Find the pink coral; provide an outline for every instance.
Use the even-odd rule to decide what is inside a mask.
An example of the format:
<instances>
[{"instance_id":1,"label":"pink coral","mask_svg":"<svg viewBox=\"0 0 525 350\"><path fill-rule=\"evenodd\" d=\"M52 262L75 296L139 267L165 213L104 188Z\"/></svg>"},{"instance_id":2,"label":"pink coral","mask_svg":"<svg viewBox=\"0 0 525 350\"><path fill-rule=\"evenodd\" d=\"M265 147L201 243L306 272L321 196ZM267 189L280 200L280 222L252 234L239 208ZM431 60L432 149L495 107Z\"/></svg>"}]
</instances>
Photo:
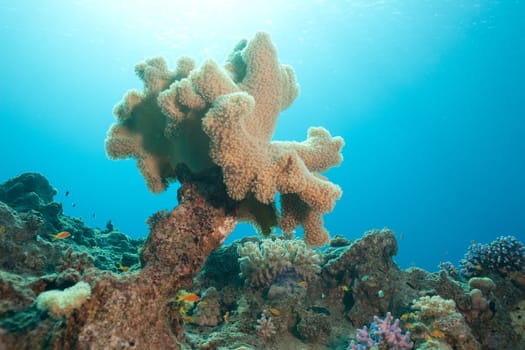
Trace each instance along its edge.
<instances>
[{"instance_id":1,"label":"pink coral","mask_svg":"<svg viewBox=\"0 0 525 350\"><path fill-rule=\"evenodd\" d=\"M376 316L374 316L374 321L372 324L370 329L365 325L362 329L358 329L356 337L358 344L352 341L348 349L355 350L362 350L371 349L375 346L380 346L380 348L386 348L394 350L405 350L412 349L414 345L412 341L410 341L410 332L406 332L403 336L400 326L399 328L399 319L394 320L394 318L389 311L383 320Z\"/></svg>"}]
</instances>

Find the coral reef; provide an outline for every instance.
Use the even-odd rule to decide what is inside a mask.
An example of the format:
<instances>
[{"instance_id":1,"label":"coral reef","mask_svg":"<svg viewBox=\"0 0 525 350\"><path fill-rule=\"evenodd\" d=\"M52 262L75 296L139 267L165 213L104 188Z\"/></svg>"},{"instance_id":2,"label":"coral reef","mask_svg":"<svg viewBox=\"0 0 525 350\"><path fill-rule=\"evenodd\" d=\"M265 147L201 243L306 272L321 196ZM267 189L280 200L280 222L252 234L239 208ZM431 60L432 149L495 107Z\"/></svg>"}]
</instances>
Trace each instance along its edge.
<instances>
[{"instance_id":1,"label":"coral reef","mask_svg":"<svg viewBox=\"0 0 525 350\"><path fill-rule=\"evenodd\" d=\"M304 242L299 240L278 239L265 239L259 242L246 242L237 248L239 256L239 263L241 275L249 286L256 287L263 287L270 286L278 277L287 279L294 283L313 280L321 270L321 255L320 253L308 248Z\"/></svg>"},{"instance_id":2,"label":"coral reef","mask_svg":"<svg viewBox=\"0 0 525 350\"><path fill-rule=\"evenodd\" d=\"M456 311L456 305L454 301L455 300L445 299L438 295L432 296L423 296L413 301L412 308L416 310L415 314L415 318L421 320L427 320L436 318L441 317L445 317L454 314Z\"/></svg>"},{"instance_id":3,"label":"coral reef","mask_svg":"<svg viewBox=\"0 0 525 350\"><path fill-rule=\"evenodd\" d=\"M188 321L197 325L202 326L215 327L223 321L223 314L224 314L221 310L221 306L220 302L221 296L215 287L211 287L202 293L200 301L193 312L192 315Z\"/></svg>"},{"instance_id":4,"label":"coral reef","mask_svg":"<svg viewBox=\"0 0 525 350\"><path fill-rule=\"evenodd\" d=\"M299 225L304 226L306 242L310 245L324 245L328 240L328 232L323 228L322 215L331 211L342 193L340 188L327 180L320 173L340 164L343 141L341 137L333 137L322 127L309 128L307 141L299 142L271 141L279 113L290 106L299 93L293 69L279 62L275 48L267 33L258 33L249 41L243 40L234 48L223 69L214 60L207 60L198 70L190 58L184 57L178 60L176 69L170 72L163 58L150 59L136 66L136 73L144 82L144 92L130 90L113 110L118 120L110 129L106 143L107 154L114 159L133 157L137 159L137 164L150 190L154 192L163 191L169 183L180 177L179 169L182 164L195 174L204 174L214 167L220 167L229 197L240 203L236 215L240 218L252 221L262 234L269 234L273 227L280 226L285 232L291 232ZM277 192L281 194L281 218L277 212L275 200Z\"/></svg>"},{"instance_id":5,"label":"coral reef","mask_svg":"<svg viewBox=\"0 0 525 350\"><path fill-rule=\"evenodd\" d=\"M276 333L274 323L273 325L272 318L269 311L265 310L264 310L261 315L257 320L256 330L258 335L266 341L270 339Z\"/></svg>"},{"instance_id":6,"label":"coral reef","mask_svg":"<svg viewBox=\"0 0 525 350\"><path fill-rule=\"evenodd\" d=\"M353 341L350 344L349 349L356 350L365 350L375 348L398 350L412 349L414 345L412 341L410 341L410 331L403 334L401 329L399 326L399 319L394 320L394 318L389 311L384 319L374 316L374 322L371 324L370 329L366 326L360 329L357 329L356 340L357 338L357 343Z\"/></svg>"},{"instance_id":7,"label":"coral reef","mask_svg":"<svg viewBox=\"0 0 525 350\"><path fill-rule=\"evenodd\" d=\"M47 348L61 349L66 348L114 349L121 348L178 348L177 339L183 339L181 316L169 301L178 289L191 284L191 278L201 269L205 259L211 251L222 244L228 233L232 231L236 221L226 214L223 209L215 208L206 201L205 193L212 197L214 186L206 186L205 182L184 182L179 191L179 206L171 212L153 216L150 221L151 231L141 255L141 269L120 274L92 266L93 261L86 255L64 248L62 257L56 256L53 262L59 273L47 274L37 269L31 272L35 277L23 278L2 271L0 285L4 285L2 295L2 313L5 317L0 320L0 348L41 348L45 342ZM76 271L74 278L69 279L70 287L58 282L61 275L67 271ZM148 324L148 330L144 329L143 324ZM19 337L23 331L27 335Z\"/></svg>"},{"instance_id":8,"label":"coral reef","mask_svg":"<svg viewBox=\"0 0 525 350\"><path fill-rule=\"evenodd\" d=\"M510 313L510 316L512 321L512 325L516 330L516 332L520 335L521 339L525 339L525 300L523 300L518 303L517 303L513 309Z\"/></svg>"},{"instance_id":9,"label":"coral reef","mask_svg":"<svg viewBox=\"0 0 525 350\"><path fill-rule=\"evenodd\" d=\"M418 342L423 349L442 348L448 348L453 345L456 349L479 349L480 345L473 335L463 315L456 310L456 302L451 299L445 299L439 295L423 296L413 301L411 307L413 311L402 316L407 323L408 328L412 329L412 339Z\"/></svg>"},{"instance_id":10,"label":"coral reef","mask_svg":"<svg viewBox=\"0 0 525 350\"><path fill-rule=\"evenodd\" d=\"M4 228L3 239L0 239L0 268L6 271L21 274L39 275L56 272L61 273L67 269L81 271L92 265L102 270L109 270L120 273L119 267L120 263L132 269L139 267L138 254L138 247L143 244L143 239L135 241L114 228L103 230L97 228L93 229L86 226L81 219L64 215L60 203L53 201L53 197L57 192L41 174L35 173L26 173L7 181L0 186L0 226ZM53 241L51 235L63 231L71 232L71 237L64 240ZM62 259L61 267L55 263Z\"/></svg>"},{"instance_id":11,"label":"coral reef","mask_svg":"<svg viewBox=\"0 0 525 350\"><path fill-rule=\"evenodd\" d=\"M440 262L439 265L438 265L441 270L446 272L452 279L459 280L460 278L460 274L458 270L453 263L449 261L444 261L446 262Z\"/></svg>"},{"instance_id":12,"label":"coral reef","mask_svg":"<svg viewBox=\"0 0 525 350\"><path fill-rule=\"evenodd\" d=\"M486 276L495 273L506 273L516 271L522 271L525 267L525 246L513 236L501 236L489 244L474 243L470 245L464 258L460 262L460 267L461 275L466 278L477 276Z\"/></svg>"},{"instance_id":13,"label":"coral reef","mask_svg":"<svg viewBox=\"0 0 525 350\"><path fill-rule=\"evenodd\" d=\"M330 324L328 315L313 308L301 313L294 330L297 338L306 343L321 343L326 341L330 335L332 328Z\"/></svg>"},{"instance_id":14,"label":"coral reef","mask_svg":"<svg viewBox=\"0 0 525 350\"><path fill-rule=\"evenodd\" d=\"M369 322L376 315L401 314L399 324L390 319L390 325L408 331L416 349L489 349L493 348L522 349L523 325L521 321L525 296L518 273L472 278L468 281L455 280L444 271L430 273L417 268L400 270L392 259L398 248L394 233L388 229L367 231L360 239L350 241L337 236L325 251L313 251L303 241L276 237L265 239L246 237L227 246L220 245L237 221L223 209L229 203L224 186L209 175L201 178L186 174L178 196L180 205L171 212L161 211L150 218L151 233L144 245L139 264L126 272L115 268L116 264L96 263L105 253L91 254L92 249L117 251L130 242L129 238L103 247L90 247L91 241L80 236L86 231L96 242L102 231L86 228L75 232L66 245L63 240L52 242L44 228L51 225L42 213L40 229L34 234L23 223L22 214L0 201L6 230L4 246L15 249L6 251L12 259L25 249L35 249L46 258L50 270L24 268L0 271L0 348L99 349L161 348L170 349L348 349L353 332ZM291 257L299 267L305 262L315 278L307 279L292 269L275 270L265 285L249 285L240 277L243 247L260 254L263 244L282 253L269 259L282 259L275 266L289 266ZM74 286L84 286L77 299L66 297ZM19 229L18 234L34 238L17 241L14 229ZM58 222L71 223L72 219L60 214ZM178 300L177 295L192 295L191 301ZM60 300L77 300L60 308Z\"/></svg>"},{"instance_id":15,"label":"coral reef","mask_svg":"<svg viewBox=\"0 0 525 350\"><path fill-rule=\"evenodd\" d=\"M522 244L511 238L501 238L487 248L469 250L474 271L465 263L463 277L445 264L440 272L431 273L415 267L402 271L392 258L398 253L395 233L388 229L367 231L361 238L352 241L336 236L325 250L313 250L308 246L323 245L328 238L321 216L332 209L342 190L319 174L340 163L343 141L321 128L310 128L307 140L300 143L271 141L278 114L292 103L298 91L292 69L278 62L276 51L267 34L259 33L250 41L240 41L222 68L209 59L198 70L190 58L181 58L172 72L162 58L152 59L138 65L135 70L145 84L144 92L130 91L115 109L118 120L109 132L105 149L114 158L134 157L152 192L162 191L172 181L180 181L177 208L159 211L148 219L150 231L146 240L132 240L109 223L104 230L89 228L81 220L63 214L61 204L52 200L56 191L39 173L22 174L0 186L0 349L305 349L346 349L356 329L359 340L350 347L412 348L433 349L524 349L522 313L525 296ZM239 220L251 219L268 238L246 237L227 246L222 245ZM303 225L306 242L290 239L293 228ZM274 226L284 229L281 237L271 235ZM276 194L280 195L281 213L277 212ZM374 318L370 329L361 327Z\"/></svg>"}]
</instances>

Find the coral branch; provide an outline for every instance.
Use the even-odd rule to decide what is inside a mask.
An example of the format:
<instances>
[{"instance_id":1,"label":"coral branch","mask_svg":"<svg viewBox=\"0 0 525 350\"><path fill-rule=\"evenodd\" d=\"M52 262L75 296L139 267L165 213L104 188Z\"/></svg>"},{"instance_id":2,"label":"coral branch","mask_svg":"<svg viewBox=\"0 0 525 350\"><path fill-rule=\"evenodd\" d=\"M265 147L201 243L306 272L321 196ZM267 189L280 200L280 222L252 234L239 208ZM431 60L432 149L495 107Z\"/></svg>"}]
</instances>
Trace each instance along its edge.
<instances>
[{"instance_id":1,"label":"coral branch","mask_svg":"<svg viewBox=\"0 0 525 350\"><path fill-rule=\"evenodd\" d=\"M275 201L277 193L297 195L283 201L283 230L290 232L300 224L305 228L305 241L310 245L324 245L329 238L323 226L322 215L332 210L343 191L319 174L342 162L341 150L344 143L342 138L331 136L329 132L320 127L308 129L308 138L302 142L272 141L279 113L290 106L298 95L299 88L292 68L279 62L276 49L267 33L257 33L251 41L243 40L234 48L223 69L214 60L208 60L198 69L194 69L194 62L188 58L180 58L174 71L170 71L162 58L151 59L137 65L136 73L144 82L144 92L130 91L114 109L118 121L110 129L106 143L107 154L113 159L134 157L151 192L161 192L173 181L180 177L177 169L184 164L193 174L203 174L219 166L228 196L239 203L238 219L252 220L264 235L270 233L272 228L279 225L279 215ZM262 209L264 214L257 212Z\"/></svg>"}]
</instances>

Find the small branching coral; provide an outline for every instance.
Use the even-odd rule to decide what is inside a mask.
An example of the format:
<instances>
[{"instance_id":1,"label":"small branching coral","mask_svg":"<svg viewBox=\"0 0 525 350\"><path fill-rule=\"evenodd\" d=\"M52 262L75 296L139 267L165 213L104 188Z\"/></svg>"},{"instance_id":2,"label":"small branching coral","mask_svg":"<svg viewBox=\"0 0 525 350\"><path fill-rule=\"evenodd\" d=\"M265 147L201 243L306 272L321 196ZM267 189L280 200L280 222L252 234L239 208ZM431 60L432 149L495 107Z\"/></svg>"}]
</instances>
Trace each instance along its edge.
<instances>
[{"instance_id":1,"label":"small branching coral","mask_svg":"<svg viewBox=\"0 0 525 350\"><path fill-rule=\"evenodd\" d=\"M87 269L93 266L94 258L85 252L79 253L81 252L74 252L70 246L65 252L62 257L60 261L60 265L56 267L56 272L60 273L68 269L74 269L80 273L82 273Z\"/></svg>"},{"instance_id":2,"label":"small branching coral","mask_svg":"<svg viewBox=\"0 0 525 350\"><path fill-rule=\"evenodd\" d=\"M356 338L357 343L353 340L347 350L389 349L394 350L399 350L412 349L414 344L410 339L410 331L403 334L401 329L399 326L399 319L394 320L394 318L389 311L385 318L381 320L378 316L374 316L374 321L371 325L370 329L366 326L357 330Z\"/></svg>"},{"instance_id":3,"label":"small branching coral","mask_svg":"<svg viewBox=\"0 0 525 350\"><path fill-rule=\"evenodd\" d=\"M267 310L264 310L261 315L260 318L257 319L257 323L256 328L257 334L265 340L269 340L276 332L275 327L272 321L272 318L270 314Z\"/></svg>"},{"instance_id":4,"label":"small branching coral","mask_svg":"<svg viewBox=\"0 0 525 350\"><path fill-rule=\"evenodd\" d=\"M452 262L448 261L443 261L445 262L440 262L438 266L439 266L440 270L443 271L448 274L448 276L455 280L459 280L460 276L459 277L459 272Z\"/></svg>"},{"instance_id":5,"label":"small branching coral","mask_svg":"<svg viewBox=\"0 0 525 350\"><path fill-rule=\"evenodd\" d=\"M259 242L246 242L238 247L239 261L241 273L240 275L246 280L246 284L253 287L265 287L270 285L279 277L288 277L296 282L303 280L311 280L315 278L320 271L321 255L320 253L307 247L303 241L295 239L294 240L278 239L265 239Z\"/></svg>"},{"instance_id":6,"label":"small branching coral","mask_svg":"<svg viewBox=\"0 0 525 350\"><path fill-rule=\"evenodd\" d=\"M525 248L522 242L518 241L514 236L501 236L489 244L473 243L469 248L464 258L460 262L460 272L462 277L467 278L475 276L484 276L494 273L506 273L525 269Z\"/></svg>"}]
</instances>

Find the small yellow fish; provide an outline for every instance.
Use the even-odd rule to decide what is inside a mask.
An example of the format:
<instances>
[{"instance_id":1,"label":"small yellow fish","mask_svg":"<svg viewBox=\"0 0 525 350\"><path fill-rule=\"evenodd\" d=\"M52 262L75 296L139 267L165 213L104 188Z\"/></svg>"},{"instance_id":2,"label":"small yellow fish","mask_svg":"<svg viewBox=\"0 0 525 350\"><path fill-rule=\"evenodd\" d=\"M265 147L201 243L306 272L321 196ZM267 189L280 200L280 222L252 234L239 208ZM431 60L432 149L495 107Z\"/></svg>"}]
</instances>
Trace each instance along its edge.
<instances>
[{"instance_id":1,"label":"small yellow fish","mask_svg":"<svg viewBox=\"0 0 525 350\"><path fill-rule=\"evenodd\" d=\"M302 281L300 282L299 283L298 281L297 286L304 288L306 288L308 286L308 282L306 281Z\"/></svg>"},{"instance_id":2,"label":"small yellow fish","mask_svg":"<svg viewBox=\"0 0 525 350\"><path fill-rule=\"evenodd\" d=\"M229 311L225 311L227 312L223 315L223 319L226 324L228 322L229 316L230 315Z\"/></svg>"},{"instance_id":3,"label":"small yellow fish","mask_svg":"<svg viewBox=\"0 0 525 350\"><path fill-rule=\"evenodd\" d=\"M63 239L67 238L71 236L71 233L66 231L63 231L56 234L48 234L54 239L51 241L57 241L55 240Z\"/></svg>"},{"instance_id":4,"label":"small yellow fish","mask_svg":"<svg viewBox=\"0 0 525 350\"><path fill-rule=\"evenodd\" d=\"M435 329L431 331L430 335L435 338L443 338L445 337L445 333L443 331L436 329Z\"/></svg>"},{"instance_id":5,"label":"small yellow fish","mask_svg":"<svg viewBox=\"0 0 525 350\"><path fill-rule=\"evenodd\" d=\"M119 264L118 269L123 272L128 272L130 267L129 266L125 266L121 264Z\"/></svg>"},{"instance_id":6,"label":"small yellow fish","mask_svg":"<svg viewBox=\"0 0 525 350\"><path fill-rule=\"evenodd\" d=\"M342 285L338 287L340 288L339 289L343 291L343 292L347 292L351 290L350 289L347 285Z\"/></svg>"},{"instance_id":7,"label":"small yellow fish","mask_svg":"<svg viewBox=\"0 0 525 350\"><path fill-rule=\"evenodd\" d=\"M275 316L279 316L281 315L281 311L280 310L276 308L271 307L269 308L268 309L268 310L271 314Z\"/></svg>"},{"instance_id":8,"label":"small yellow fish","mask_svg":"<svg viewBox=\"0 0 525 350\"><path fill-rule=\"evenodd\" d=\"M179 311L180 315L185 316L187 315L187 312L186 307L185 309L182 305L179 309Z\"/></svg>"},{"instance_id":9,"label":"small yellow fish","mask_svg":"<svg viewBox=\"0 0 525 350\"><path fill-rule=\"evenodd\" d=\"M182 294L177 297L176 301L179 302L188 302L193 303L199 301L199 299L200 299L198 295L194 293L185 293L187 294Z\"/></svg>"},{"instance_id":10,"label":"small yellow fish","mask_svg":"<svg viewBox=\"0 0 525 350\"><path fill-rule=\"evenodd\" d=\"M411 319L415 318L415 313L413 312L407 312L409 313L404 313L400 318L401 321L406 321L407 319Z\"/></svg>"}]
</instances>

